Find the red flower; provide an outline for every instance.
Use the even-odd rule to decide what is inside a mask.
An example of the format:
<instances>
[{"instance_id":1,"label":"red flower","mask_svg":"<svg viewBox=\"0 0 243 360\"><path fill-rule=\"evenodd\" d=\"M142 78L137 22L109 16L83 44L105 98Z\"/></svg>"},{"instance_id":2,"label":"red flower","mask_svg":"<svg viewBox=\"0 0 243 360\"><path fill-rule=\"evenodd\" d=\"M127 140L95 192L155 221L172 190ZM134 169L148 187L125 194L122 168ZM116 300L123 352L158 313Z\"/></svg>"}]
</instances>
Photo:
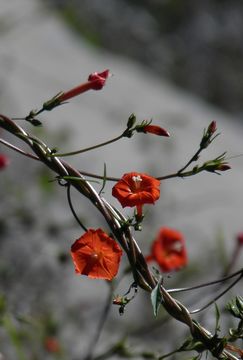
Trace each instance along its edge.
<instances>
[{"instance_id":1,"label":"red flower","mask_svg":"<svg viewBox=\"0 0 243 360\"><path fill-rule=\"evenodd\" d=\"M120 260L122 253L120 246L116 243L114 239L110 238L107 234L100 229L95 230L90 228L85 234L75 241L75 242L71 247L71 254L75 267L75 272L82 275L86 275L92 278L111 280L114 278L117 273L119 266Z\"/></svg>"},{"instance_id":2,"label":"red flower","mask_svg":"<svg viewBox=\"0 0 243 360\"><path fill-rule=\"evenodd\" d=\"M44 342L44 346L46 350L50 353L56 353L60 352L60 345L58 341L55 337L47 337Z\"/></svg>"},{"instance_id":3,"label":"red flower","mask_svg":"<svg viewBox=\"0 0 243 360\"><path fill-rule=\"evenodd\" d=\"M0 154L0 170L4 169L9 163L9 161L8 157L2 154Z\"/></svg>"},{"instance_id":4,"label":"red flower","mask_svg":"<svg viewBox=\"0 0 243 360\"><path fill-rule=\"evenodd\" d=\"M237 237L237 241L239 246L243 246L243 232L242 232L238 234Z\"/></svg>"},{"instance_id":5,"label":"red flower","mask_svg":"<svg viewBox=\"0 0 243 360\"><path fill-rule=\"evenodd\" d=\"M183 235L179 232L175 230L168 228L164 227L160 229L160 230L155 240L152 245L151 250L151 255L148 256L146 260L149 261L155 260L160 267L162 271L167 272L178 270L187 264L187 255Z\"/></svg>"},{"instance_id":6,"label":"red flower","mask_svg":"<svg viewBox=\"0 0 243 360\"><path fill-rule=\"evenodd\" d=\"M93 90L99 90L103 88L109 75L109 70L105 70L104 72L98 73L96 72L89 75L88 80L88 81L75 87L68 91L63 93L56 98L61 102L65 101L82 93L92 89Z\"/></svg>"},{"instance_id":7,"label":"red flower","mask_svg":"<svg viewBox=\"0 0 243 360\"><path fill-rule=\"evenodd\" d=\"M154 204L155 201L159 199L160 195L160 191L159 187L160 185L160 181L148 175L144 174L140 174L136 172L129 173L125 174L115 185L112 190L112 195L117 198L123 207L132 207L136 206L137 208L138 215L142 215L142 204Z\"/></svg>"},{"instance_id":8,"label":"red flower","mask_svg":"<svg viewBox=\"0 0 243 360\"><path fill-rule=\"evenodd\" d=\"M147 125L142 128L144 133L149 133L161 136L164 136L169 137L170 135L168 131L163 128L159 127L161 126L153 125Z\"/></svg>"}]
</instances>

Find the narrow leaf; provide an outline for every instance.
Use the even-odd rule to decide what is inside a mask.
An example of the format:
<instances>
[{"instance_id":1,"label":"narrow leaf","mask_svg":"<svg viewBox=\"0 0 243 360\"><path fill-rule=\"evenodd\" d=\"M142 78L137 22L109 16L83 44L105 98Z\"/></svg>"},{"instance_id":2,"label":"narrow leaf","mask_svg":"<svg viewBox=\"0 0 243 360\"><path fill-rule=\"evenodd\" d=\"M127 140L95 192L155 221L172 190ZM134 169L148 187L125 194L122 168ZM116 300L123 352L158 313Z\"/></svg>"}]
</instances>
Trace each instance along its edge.
<instances>
[{"instance_id":1,"label":"narrow leaf","mask_svg":"<svg viewBox=\"0 0 243 360\"><path fill-rule=\"evenodd\" d=\"M152 289L151 295L151 299L154 315L156 317L157 317L159 309L161 304L162 298L162 296L160 288L161 284L163 279L162 276L161 276L157 284L153 290Z\"/></svg>"}]
</instances>

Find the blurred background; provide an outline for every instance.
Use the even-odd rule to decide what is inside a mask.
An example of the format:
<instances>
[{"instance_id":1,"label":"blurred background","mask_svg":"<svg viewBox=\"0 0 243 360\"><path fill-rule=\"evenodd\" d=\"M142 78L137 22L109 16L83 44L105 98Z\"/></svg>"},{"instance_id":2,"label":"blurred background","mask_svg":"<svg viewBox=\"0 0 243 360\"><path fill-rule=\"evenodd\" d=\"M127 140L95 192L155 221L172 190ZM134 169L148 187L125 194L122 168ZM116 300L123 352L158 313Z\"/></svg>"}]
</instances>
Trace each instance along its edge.
<instances>
[{"instance_id":1,"label":"blurred background","mask_svg":"<svg viewBox=\"0 0 243 360\"><path fill-rule=\"evenodd\" d=\"M214 158L226 151L232 170L220 176L206 173L187 179L174 179L161 182L161 200L148 209L142 232L137 234L137 239L145 254L149 253L150 245L161 226L169 226L182 232L185 236L190 264L184 270L165 278L167 287L188 286L222 276L235 253L237 234L242 231L243 196L242 191L242 144L242 60L243 6L241 1L166 1L56 0L0 0L0 112L10 117L23 117L60 91L67 90L85 80L90 73L109 68L113 74L102 91L86 93L49 113L45 113L39 117L43 124L42 128L34 128L29 124L21 124L29 132L41 138L51 147L58 147L62 152L79 149L115 137L124 131L129 114L135 113L139 121L153 118L153 123L165 127L171 134L171 138L160 138L141 134L102 149L68 159L72 165L85 171L102 174L106 163L108 175L119 177L130 171L146 172L154 176L166 175L176 171L184 165L197 149L204 129L215 119L221 134L202 156L199 163ZM109 292L108 285L102 281L89 280L75 275L69 254L71 244L83 233L72 217L67 204L65 190L54 181L54 175L41 165L22 156L1 145L0 151L9 158L10 164L0 175L1 206L0 211L0 285L2 324L0 330L2 359L84 359L95 336L95 329ZM159 318L154 321L149 296L140 291L121 317L116 307L112 307L100 340L93 349L97 356L122 339L130 345L135 358L141 359L143 350L156 351L161 355L180 346L188 331L174 321L168 321L162 310ZM73 192L73 201L76 211L88 227L106 227L102 219L87 201ZM213 297L215 288L177 297L191 308L198 308ZM213 332L215 325L214 308L210 308L197 318ZM124 295L133 279L127 275L115 291ZM239 285L224 297L221 306L241 292ZM23 144L1 130L2 138L23 148ZM120 206L110 195L112 184L106 184L105 197L115 205ZM239 255L232 267L232 271L240 267L243 255L238 251ZM222 317L222 333L230 324L230 319ZM120 277L127 264L124 257ZM128 208L124 210L125 215L131 214Z\"/></svg>"},{"instance_id":2,"label":"blurred background","mask_svg":"<svg viewBox=\"0 0 243 360\"><path fill-rule=\"evenodd\" d=\"M95 47L104 48L122 56L135 59L144 65L158 76L168 80L178 86L203 98L207 101L218 106L232 113L238 117L242 117L242 108L243 78L242 71L243 45L242 41L243 25L243 3L238 0L227 1L209 0L200 0L196 2L192 0L145 0L141 1L133 0L119 0L115 2L111 0L103 2L85 0L81 2L77 0L48 0L47 3L53 5L72 29L80 34Z\"/></svg>"}]
</instances>

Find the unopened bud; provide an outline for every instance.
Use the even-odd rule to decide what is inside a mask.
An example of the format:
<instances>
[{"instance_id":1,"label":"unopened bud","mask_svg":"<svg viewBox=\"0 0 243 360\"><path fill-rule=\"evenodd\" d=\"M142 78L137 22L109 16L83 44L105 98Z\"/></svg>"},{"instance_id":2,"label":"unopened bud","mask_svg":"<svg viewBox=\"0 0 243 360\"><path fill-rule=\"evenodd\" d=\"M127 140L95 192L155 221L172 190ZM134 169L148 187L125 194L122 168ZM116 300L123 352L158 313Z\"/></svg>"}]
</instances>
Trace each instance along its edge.
<instances>
[{"instance_id":1,"label":"unopened bud","mask_svg":"<svg viewBox=\"0 0 243 360\"><path fill-rule=\"evenodd\" d=\"M221 159L221 161L218 159L210 161L209 161L204 164L204 170L208 171L209 172L216 173L218 171L226 171L230 169L231 169L231 167L228 163L224 162L220 162L224 159Z\"/></svg>"},{"instance_id":2,"label":"unopened bud","mask_svg":"<svg viewBox=\"0 0 243 360\"><path fill-rule=\"evenodd\" d=\"M242 232L238 234L236 239L237 239L238 244L239 246L243 246L243 232Z\"/></svg>"},{"instance_id":3,"label":"unopened bud","mask_svg":"<svg viewBox=\"0 0 243 360\"><path fill-rule=\"evenodd\" d=\"M226 163L223 163L219 165L216 169L216 170L221 171L226 171L232 168L231 167L230 165Z\"/></svg>"},{"instance_id":4,"label":"unopened bud","mask_svg":"<svg viewBox=\"0 0 243 360\"><path fill-rule=\"evenodd\" d=\"M136 122L136 118L135 114L131 114L128 119L127 124L127 129L131 129L135 124Z\"/></svg>"},{"instance_id":5,"label":"unopened bud","mask_svg":"<svg viewBox=\"0 0 243 360\"><path fill-rule=\"evenodd\" d=\"M2 170L8 166L10 161L9 162L9 158L6 156L2 154L0 154L0 170Z\"/></svg>"},{"instance_id":6,"label":"unopened bud","mask_svg":"<svg viewBox=\"0 0 243 360\"><path fill-rule=\"evenodd\" d=\"M148 125L143 127L143 131L144 133L148 133L155 134L155 135L168 137L170 136L169 132L165 129L159 126L155 125Z\"/></svg>"},{"instance_id":7,"label":"unopened bud","mask_svg":"<svg viewBox=\"0 0 243 360\"><path fill-rule=\"evenodd\" d=\"M208 127L207 132L211 135L212 135L216 132L217 128L217 125L215 120L213 121L212 121Z\"/></svg>"},{"instance_id":8,"label":"unopened bud","mask_svg":"<svg viewBox=\"0 0 243 360\"><path fill-rule=\"evenodd\" d=\"M91 84L91 88L94 90L98 90L102 89L105 84L107 79L109 76L109 71L108 69L100 73L98 73L96 72L89 75L88 80Z\"/></svg>"},{"instance_id":9,"label":"unopened bud","mask_svg":"<svg viewBox=\"0 0 243 360\"><path fill-rule=\"evenodd\" d=\"M138 132L148 133L156 135L161 136L169 137L170 136L169 132L165 129L159 126L155 125L150 125L151 121L149 124L147 121L143 121L142 123L136 126L135 130Z\"/></svg>"},{"instance_id":10,"label":"unopened bud","mask_svg":"<svg viewBox=\"0 0 243 360\"><path fill-rule=\"evenodd\" d=\"M209 125L207 129L205 130L204 131L202 139L201 138L200 148L203 149L207 148L210 144L217 136L217 134L213 137L212 137L215 132L216 132L217 128L217 126L216 121L212 121Z\"/></svg>"},{"instance_id":11,"label":"unopened bud","mask_svg":"<svg viewBox=\"0 0 243 360\"><path fill-rule=\"evenodd\" d=\"M95 72L89 75L88 80L88 81L77 86L73 88L66 92L59 94L58 98L57 98L59 102L63 102L69 100L69 99L79 95L89 90L101 90L104 86L108 77L109 77L109 70L106 70L100 73L96 72Z\"/></svg>"}]
</instances>

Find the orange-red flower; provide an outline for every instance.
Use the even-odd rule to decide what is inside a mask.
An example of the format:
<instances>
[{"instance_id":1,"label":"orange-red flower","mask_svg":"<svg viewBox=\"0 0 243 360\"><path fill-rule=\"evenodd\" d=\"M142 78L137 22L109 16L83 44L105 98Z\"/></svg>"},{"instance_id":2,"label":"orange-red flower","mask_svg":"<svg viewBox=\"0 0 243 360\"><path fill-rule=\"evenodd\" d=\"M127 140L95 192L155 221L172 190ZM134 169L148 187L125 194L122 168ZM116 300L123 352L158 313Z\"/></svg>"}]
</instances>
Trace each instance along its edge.
<instances>
[{"instance_id":1,"label":"orange-red flower","mask_svg":"<svg viewBox=\"0 0 243 360\"><path fill-rule=\"evenodd\" d=\"M77 274L86 275L92 278L111 280L114 278L118 271L120 261L122 253L120 246L101 229L93 230L95 229L89 229L87 232L74 242L74 243L71 247L71 254L75 267L75 271Z\"/></svg>"},{"instance_id":2,"label":"orange-red flower","mask_svg":"<svg viewBox=\"0 0 243 360\"><path fill-rule=\"evenodd\" d=\"M168 131L161 127L156 125L147 125L142 128L144 133L147 133L156 134L154 135L169 137L170 135Z\"/></svg>"},{"instance_id":3,"label":"orange-red flower","mask_svg":"<svg viewBox=\"0 0 243 360\"><path fill-rule=\"evenodd\" d=\"M88 81L75 87L70 90L59 95L57 99L61 102L69 100L69 99L89 90L99 90L103 88L109 75L109 70L105 70L104 72L98 73L96 72L89 75L88 80Z\"/></svg>"},{"instance_id":4,"label":"orange-red flower","mask_svg":"<svg viewBox=\"0 0 243 360\"><path fill-rule=\"evenodd\" d=\"M151 254L145 259L148 261L154 261L158 264L162 271L167 272L178 270L187 264L187 254L183 235L178 231L166 227L162 227L159 232L155 240L152 245L151 250Z\"/></svg>"},{"instance_id":5,"label":"orange-red flower","mask_svg":"<svg viewBox=\"0 0 243 360\"><path fill-rule=\"evenodd\" d=\"M142 174L135 172L124 174L122 178L115 185L112 190L112 195L117 198L123 207L132 207L136 206L139 214L141 214L141 206L144 204L154 204L155 201L159 199L160 195L160 191L159 187L160 185L160 181L146 174Z\"/></svg>"}]
</instances>

